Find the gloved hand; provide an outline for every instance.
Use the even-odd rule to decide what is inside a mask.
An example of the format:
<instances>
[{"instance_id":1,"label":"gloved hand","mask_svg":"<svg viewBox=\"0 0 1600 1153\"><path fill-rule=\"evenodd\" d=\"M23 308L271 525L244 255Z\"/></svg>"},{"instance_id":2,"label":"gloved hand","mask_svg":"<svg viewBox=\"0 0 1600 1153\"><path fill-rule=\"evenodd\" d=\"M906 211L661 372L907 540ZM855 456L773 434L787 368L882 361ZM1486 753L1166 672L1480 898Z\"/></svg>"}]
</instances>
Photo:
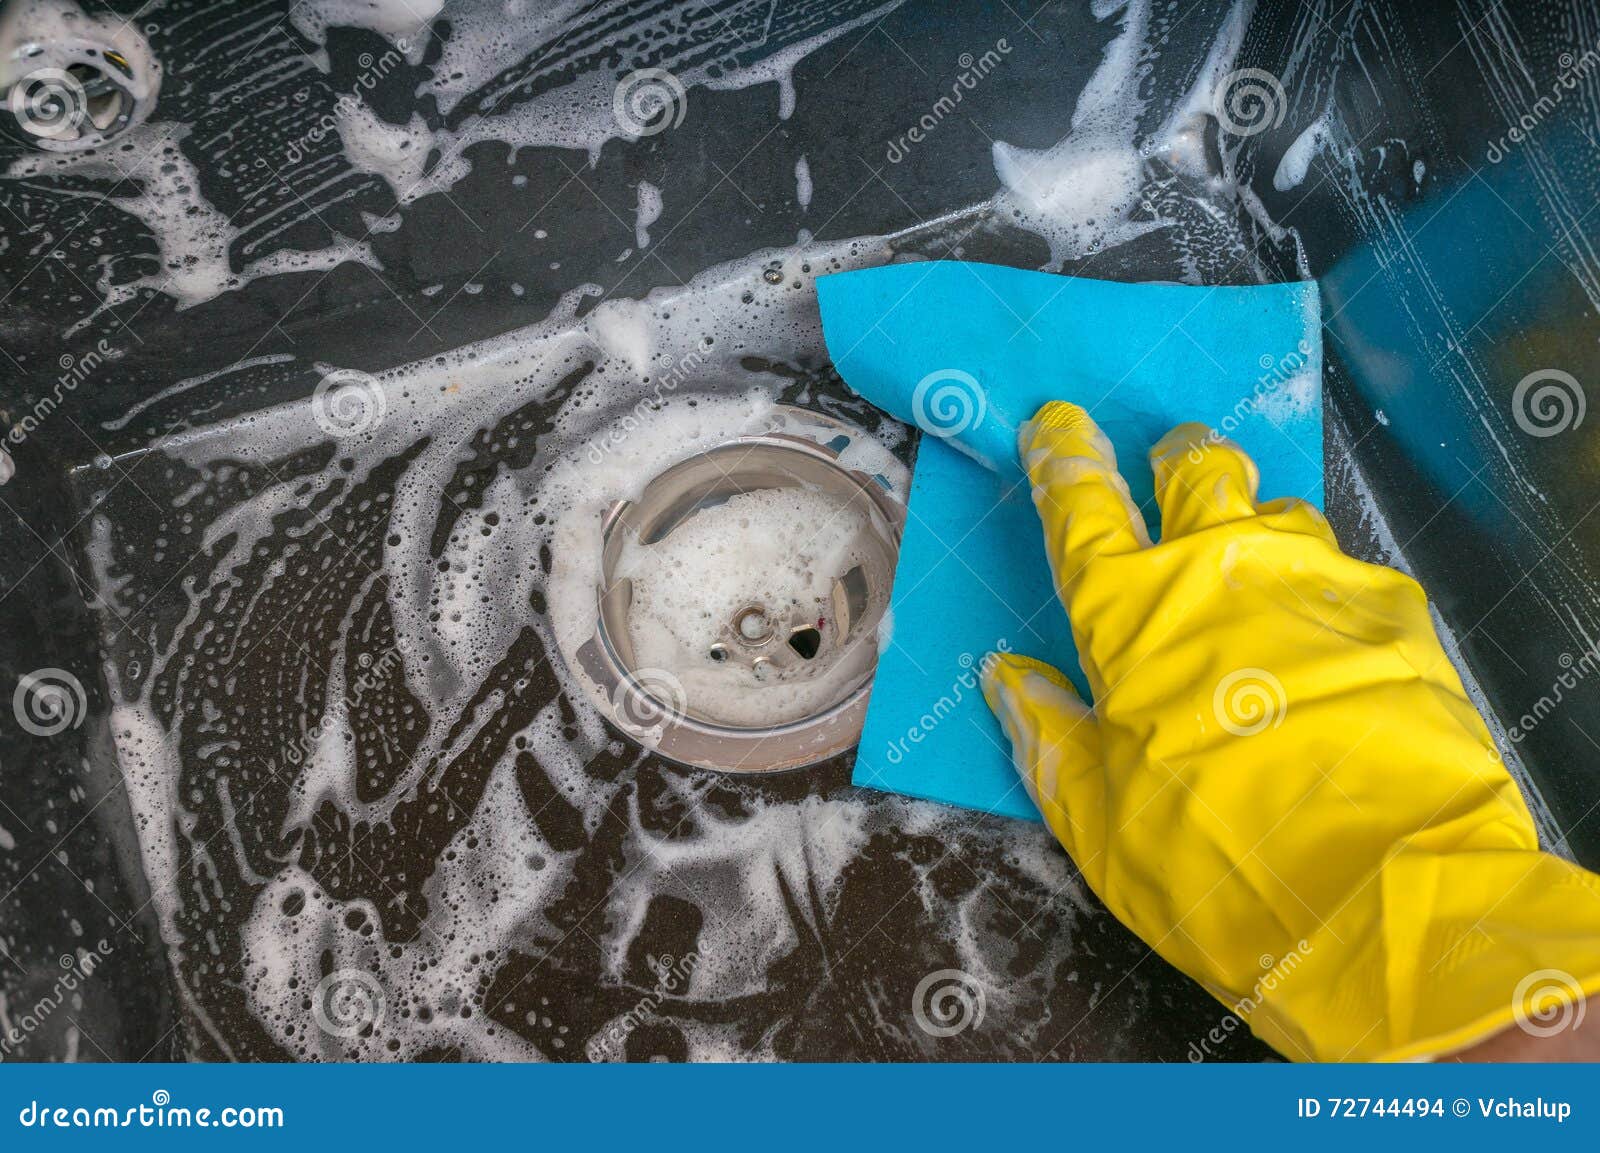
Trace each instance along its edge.
<instances>
[{"instance_id":1,"label":"gloved hand","mask_svg":"<svg viewBox=\"0 0 1600 1153\"><path fill-rule=\"evenodd\" d=\"M1291 1059L1414 1059L1459 1050L1520 1020L1542 1029L1600 989L1600 877L1539 849L1530 813L1437 639L1422 590L1409 576L1344 556L1320 512L1300 500L1257 501L1258 470L1240 449L1193 424L1176 428L1151 451L1163 538L1153 547L1105 437L1080 407L1052 402L1020 431L1019 446L1045 530L1047 549L1096 705L1087 708L1057 669L1024 657L991 657L983 691L1011 741L1018 769L1055 834L1106 906L1155 950L1248 1020L1255 1034Z\"/></svg>"}]
</instances>

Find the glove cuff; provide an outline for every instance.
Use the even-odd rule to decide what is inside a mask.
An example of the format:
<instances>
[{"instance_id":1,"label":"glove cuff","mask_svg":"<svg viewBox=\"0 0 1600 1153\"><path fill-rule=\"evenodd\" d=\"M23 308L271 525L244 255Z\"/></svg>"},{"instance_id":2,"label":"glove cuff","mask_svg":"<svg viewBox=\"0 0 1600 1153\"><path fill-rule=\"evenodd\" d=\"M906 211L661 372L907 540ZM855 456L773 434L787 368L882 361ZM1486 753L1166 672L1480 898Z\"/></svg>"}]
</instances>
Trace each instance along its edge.
<instances>
[{"instance_id":1,"label":"glove cuff","mask_svg":"<svg viewBox=\"0 0 1600 1153\"><path fill-rule=\"evenodd\" d=\"M1523 849L1442 854L1402 851L1396 854L1308 938L1294 968L1268 989L1248 1019L1257 1036L1291 1059L1325 1061L1426 1059L1464 1049L1516 1024L1534 1036L1551 1036L1581 1022L1587 996L1600 996L1600 877L1552 855Z\"/></svg>"}]
</instances>

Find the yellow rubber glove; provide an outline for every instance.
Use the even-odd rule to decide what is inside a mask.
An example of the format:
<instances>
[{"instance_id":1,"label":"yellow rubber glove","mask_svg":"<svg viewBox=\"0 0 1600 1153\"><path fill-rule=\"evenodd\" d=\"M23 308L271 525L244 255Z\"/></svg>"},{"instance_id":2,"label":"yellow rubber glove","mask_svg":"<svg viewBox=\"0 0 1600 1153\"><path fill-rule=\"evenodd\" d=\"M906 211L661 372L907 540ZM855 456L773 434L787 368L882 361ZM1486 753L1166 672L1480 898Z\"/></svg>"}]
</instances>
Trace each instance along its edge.
<instances>
[{"instance_id":1,"label":"yellow rubber glove","mask_svg":"<svg viewBox=\"0 0 1600 1153\"><path fill-rule=\"evenodd\" d=\"M1021 656L989 660L983 691L1011 741L1018 768L1049 825L1106 906L1157 952L1247 1019L1258 1037L1295 1060L1412 1059L1460 1050L1520 1020L1532 1031L1552 1030L1600 989L1600 877L1539 849L1531 815L1436 637L1422 589L1405 574L1344 556L1320 512L1300 500L1257 501L1258 470L1241 449L1192 424L1175 429L1150 453L1164 530L1153 547L1104 436L1080 407L1052 402L1021 430L1019 445L1045 529L1048 553L1096 705L1090 711L1056 669Z\"/></svg>"}]
</instances>

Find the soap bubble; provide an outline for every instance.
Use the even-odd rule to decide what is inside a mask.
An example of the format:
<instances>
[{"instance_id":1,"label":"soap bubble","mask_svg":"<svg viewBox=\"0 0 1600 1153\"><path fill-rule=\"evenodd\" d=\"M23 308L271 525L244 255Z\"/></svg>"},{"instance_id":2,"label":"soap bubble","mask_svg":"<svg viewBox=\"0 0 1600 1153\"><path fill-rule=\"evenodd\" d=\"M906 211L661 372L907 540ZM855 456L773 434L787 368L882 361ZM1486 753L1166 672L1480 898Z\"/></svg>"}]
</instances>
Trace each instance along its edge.
<instances>
[{"instance_id":1,"label":"soap bubble","mask_svg":"<svg viewBox=\"0 0 1600 1153\"><path fill-rule=\"evenodd\" d=\"M317 987L313 1000L313 1014L319 1027L331 1036L348 1039L381 1022L386 1011L386 995L380 983L372 974L359 969L341 969L324 977Z\"/></svg>"}]
</instances>

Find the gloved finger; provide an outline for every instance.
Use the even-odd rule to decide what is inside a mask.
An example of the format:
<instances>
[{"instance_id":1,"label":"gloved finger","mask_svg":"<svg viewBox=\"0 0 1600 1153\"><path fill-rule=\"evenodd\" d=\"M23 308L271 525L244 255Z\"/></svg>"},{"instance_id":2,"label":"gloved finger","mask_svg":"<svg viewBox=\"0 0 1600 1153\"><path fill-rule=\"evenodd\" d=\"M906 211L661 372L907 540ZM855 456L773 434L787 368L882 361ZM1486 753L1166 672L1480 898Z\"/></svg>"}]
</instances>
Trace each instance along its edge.
<instances>
[{"instance_id":1,"label":"gloved finger","mask_svg":"<svg viewBox=\"0 0 1600 1153\"><path fill-rule=\"evenodd\" d=\"M1106 786L1098 725L1092 712L1059 670L1035 659L1009 654L992 654L984 663L982 686L985 698L1012 744L1014 762L1024 784L1053 832L1092 884L1096 872L1103 872L1105 793Z\"/></svg>"},{"instance_id":2,"label":"gloved finger","mask_svg":"<svg viewBox=\"0 0 1600 1153\"><path fill-rule=\"evenodd\" d=\"M1254 462L1237 444L1214 436L1205 426L1188 422L1169 431L1149 452L1158 504L1161 511L1163 540L1170 540L1232 521L1256 515L1259 472Z\"/></svg>"},{"instance_id":3,"label":"gloved finger","mask_svg":"<svg viewBox=\"0 0 1600 1153\"><path fill-rule=\"evenodd\" d=\"M1043 406L1019 431L1019 452L1033 488L1033 499L1044 527L1047 549L1061 597L1067 598L1085 566L1097 556L1124 554L1150 545L1143 519L1131 499L1126 482L1118 472L1111 443L1082 407L1057 400Z\"/></svg>"},{"instance_id":4,"label":"gloved finger","mask_svg":"<svg viewBox=\"0 0 1600 1153\"><path fill-rule=\"evenodd\" d=\"M1262 519L1279 531L1294 532L1320 539L1336 549L1341 547L1325 517L1315 506L1299 498L1285 497L1259 503L1258 509Z\"/></svg>"}]
</instances>

